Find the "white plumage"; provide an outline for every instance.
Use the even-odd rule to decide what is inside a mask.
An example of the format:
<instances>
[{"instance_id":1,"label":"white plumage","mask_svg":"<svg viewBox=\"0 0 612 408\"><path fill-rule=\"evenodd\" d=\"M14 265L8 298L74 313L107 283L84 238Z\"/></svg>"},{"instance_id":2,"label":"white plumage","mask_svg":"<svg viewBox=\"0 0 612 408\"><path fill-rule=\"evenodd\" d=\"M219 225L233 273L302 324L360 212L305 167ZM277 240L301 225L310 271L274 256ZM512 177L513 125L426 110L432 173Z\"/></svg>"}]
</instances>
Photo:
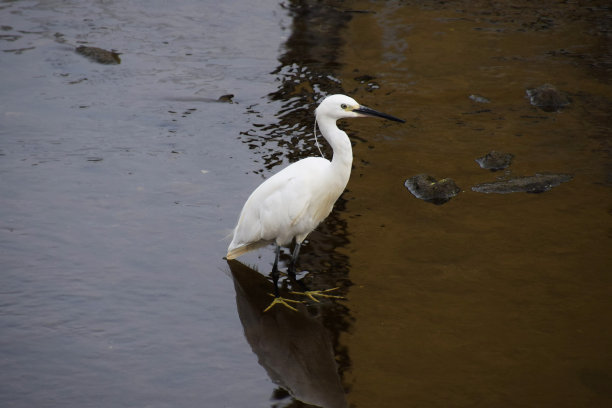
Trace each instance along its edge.
<instances>
[{"instance_id":1,"label":"white plumage","mask_svg":"<svg viewBox=\"0 0 612 408\"><path fill-rule=\"evenodd\" d=\"M250 196L242 209L238 223L235 229L233 239L228 249L227 259L232 259L250 250L274 241L280 246L289 245L294 237L299 244L324 219L329 215L335 202L346 186L350 173L351 156L348 160L348 170L342 171L335 169L331 162L325 159L312 157L298 161L272 176L259 186Z\"/></svg>"},{"instance_id":2,"label":"white plumage","mask_svg":"<svg viewBox=\"0 0 612 408\"><path fill-rule=\"evenodd\" d=\"M310 232L329 215L335 202L340 196L349 180L352 162L352 149L348 136L335 125L336 120L343 117L356 117L360 115L351 111L360 105L352 98L342 95L332 95L324 100L316 110L316 119L322 134L334 150L332 161L319 157L306 158L290 165L263 182L250 196L243 207L228 250L227 259L233 259L248 251L274 241L279 246L289 245L295 237L297 243L301 243Z\"/></svg>"},{"instance_id":3,"label":"white plumage","mask_svg":"<svg viewBox=\"0 0 612 408\"><path fill-rule=\"evenodd\" d=\"M332 147L333 157L331 161L321 157L309 157L292 164L272 176L255 189L245 203L234 231L233 238L228 248L227 259L233 259L249 251L273 242L277 245L276 257L273 270L276 284L279 247L290 244L294 238L296 242L289 273L293 273L300 245L309 233L313 230L329 215L335 202L343 192L349 180L353 158L351 144L347 134L336 126L336 121L341 118L369 116L377 116L392 120L403 122L402 120L359 105L354 99L344 95L331 95L323 100L315 111L316 120L322 135Z\"/></svg>"}]
</instances>

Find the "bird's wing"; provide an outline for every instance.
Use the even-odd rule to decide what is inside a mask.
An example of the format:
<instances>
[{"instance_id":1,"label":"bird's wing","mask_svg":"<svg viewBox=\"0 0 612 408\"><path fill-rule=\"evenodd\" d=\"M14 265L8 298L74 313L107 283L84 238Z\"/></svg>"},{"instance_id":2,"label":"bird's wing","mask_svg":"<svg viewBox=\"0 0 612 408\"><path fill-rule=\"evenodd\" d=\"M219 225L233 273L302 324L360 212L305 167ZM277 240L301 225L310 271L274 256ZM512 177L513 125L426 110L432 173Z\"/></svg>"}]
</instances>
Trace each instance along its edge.
<instances>
[{"instance_id":1,"label":"bird's wing","mask_svg":"<svg viewBox=\"0 0 612 408\"><path fill-rule=\"evenodd\" d=\"M275 240L283 244L289 243L293 237L315 227L319 220L313 225L314 221L307 217L310 208L316 201L316 186L320 179L321 169L329 164L327 160L320 158L308 158L292 164L268 179L255 190L248 199L243 208L228 253L238 248L252 245L260 241L271 241Z\"/></svg>"},{"instance_id":2,"label":"bird's wing","mask_svg":"<svg viewBox=\"0 0 612 408\"><path fill-rule=\"evenodd\" d=\"M265 198L261 207L260 221L267 231L275 238L286 233L292 233L291 238L295 235L294 228L303 218L315 200L313 186L317 177L315 168L309 160L302 160L278 173L269 179L270 183L265 190Z\"/></svg>"}]
</instances>

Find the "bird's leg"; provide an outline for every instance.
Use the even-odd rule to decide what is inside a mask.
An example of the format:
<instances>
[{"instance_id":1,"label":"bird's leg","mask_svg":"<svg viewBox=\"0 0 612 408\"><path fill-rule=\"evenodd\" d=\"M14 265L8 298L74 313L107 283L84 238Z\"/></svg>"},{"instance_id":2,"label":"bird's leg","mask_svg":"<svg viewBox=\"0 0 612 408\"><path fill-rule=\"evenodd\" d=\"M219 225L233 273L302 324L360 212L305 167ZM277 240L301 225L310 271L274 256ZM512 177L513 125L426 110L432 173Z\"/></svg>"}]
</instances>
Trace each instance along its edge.
<instances>
[{"instance_id":1,"label":"bird's leg","mask_svg":"<svg viewBox=\"0 0 612 408\"><path fill-rule=\"evenodd\" d=\"M272 276L274 287L274 295L275 297L279 297L278 281L279 279L278 263L280 254L280 246L276 244L275 255L275 259L272 270L271 274Z\"/></svg>"},{"instance_id":2,"label":"bird's leg","mask_svg":"<svg viewBox=\"0 0 612 408\"><path fill-rule=\"evenodd\" d=\"M301 246L301 243L296 242L295 246L290 263L288 271L288 273L291 279L296 280L296 276L295 272L296 268L297 260Z\"/></svg>"},{"instance_id":3,"label":"bird's leg","mask_svg":"<svg viewBox=\"0 0 612 408\"><path fill-rule=\"evenodd\" d=\"M301 302L281 297L279 292L278 285L279 275L278 266L278 262L280 254L280 246L276 244L275 259L271 273L272 277L274 286L274 299L266 309L263 310L266 312L272 308L275 304L280 304L294 311L298 310L287 303L301 303Z\"/></svg>"},{"instance_id":4,"label":"bird's leg","mask_svg":"<svg viewBox=\"0 0 612 408\"><path fill-rule=\"evenodd\" d=\"M320 302L316 297L332 298L337 299L345 299L341 296L331 295L327 293L340 289L337 287L324 290L311 290L307 289L306 285L299 281L298 282L303 289L301 292L291 291L290 294L296 294L306 296L312 300L318 303Z\"/></svg>"},{"instance_id":5,"label":"bird's leg","mask_svg":"<svg viewBox=\"0 0 612 408\"><path fill-rule=\"evenodd\" d=\"M297 260L301 246L301 243L296 242L288 272L290 278L300 286L301 290L300 292L292 291L289 293L303 295L308 297L315 302L319 302L316 296L331 298L344 299L340 296L330 295L326 293L339 289L337 287L325 290L309 290L305 283L303 281L303 277L301 280L297 280L295 273L295 268Z\"/></svg>"}]
</instances>

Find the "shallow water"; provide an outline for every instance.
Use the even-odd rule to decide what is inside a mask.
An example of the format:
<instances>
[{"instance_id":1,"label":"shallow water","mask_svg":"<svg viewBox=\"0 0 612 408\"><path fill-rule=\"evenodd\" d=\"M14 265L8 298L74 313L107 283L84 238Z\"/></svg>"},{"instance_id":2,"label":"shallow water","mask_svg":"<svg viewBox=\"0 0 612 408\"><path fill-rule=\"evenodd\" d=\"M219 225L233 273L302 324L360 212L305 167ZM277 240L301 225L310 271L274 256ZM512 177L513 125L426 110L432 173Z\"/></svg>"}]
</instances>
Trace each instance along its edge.
<instances>
[{"instance_id":1,"label":"shallow water","mask_svg":"<svg viewBox=\"0 0 612 408\"><path fill-rule=\"evenodd\" d=\"M7 2L1 4L0 239L2 272L0 290L0 406L202 406L253 407L308 406L296 399L331 407L478 406L609 406L612 399L610 205L611 11L602 4L446 2L329 3L292 2L185 2ZM332 215L310 236L302 250L299 266L310 286L319 290L334 287L346 298L301 306L294 320L282 310L261 314L267 299L264 275L223 259L228 235L249 192L265 177L291 161L319 153L312 138L312 111L322 95L344 92L366 105L408 120L405 125L373 119L341 122L354 141L354 174ZM471 186L505 177L527 176L544 172L570 174L575 178L544 193L491 195L471 191ZM463 192L439 207L413 197L404 186L405 179L423 173L455 180ZM571 104L560 112L545 112L529 104L524 90L550 82L570 96ZM73 52L81 44L120 51L121 65L101 66ZM493 149L515 154L511 167L495 173L481 169L474 160ZM240 259L267 274L274 254L269 247ZM234 94L233 103L215 102L224 94ZM469 95L480 95L491 102L482 104Z\"/></svg>"}]
</instances>

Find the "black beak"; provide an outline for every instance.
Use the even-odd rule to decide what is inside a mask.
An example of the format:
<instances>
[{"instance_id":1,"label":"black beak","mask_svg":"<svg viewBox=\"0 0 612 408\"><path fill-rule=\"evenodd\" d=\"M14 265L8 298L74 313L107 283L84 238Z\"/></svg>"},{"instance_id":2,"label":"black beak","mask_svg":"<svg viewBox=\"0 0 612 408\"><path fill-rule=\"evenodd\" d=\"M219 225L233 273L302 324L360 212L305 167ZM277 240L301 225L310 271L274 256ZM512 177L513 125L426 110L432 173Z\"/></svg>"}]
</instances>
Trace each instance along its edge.
<instances>
[{"instance_id":1,"label":"black beak","mask_svg":"<svg viewBox=\"0 0 612 408\"><path fill-rule=\"evenodd\" d=\"M382 118L398 122L405 123L405 120L383 113L377 111L366 107L361 105L358 109L354 109L353 112L355 112L370 116L373 116Z\"/></svg>"}]
</instances>

